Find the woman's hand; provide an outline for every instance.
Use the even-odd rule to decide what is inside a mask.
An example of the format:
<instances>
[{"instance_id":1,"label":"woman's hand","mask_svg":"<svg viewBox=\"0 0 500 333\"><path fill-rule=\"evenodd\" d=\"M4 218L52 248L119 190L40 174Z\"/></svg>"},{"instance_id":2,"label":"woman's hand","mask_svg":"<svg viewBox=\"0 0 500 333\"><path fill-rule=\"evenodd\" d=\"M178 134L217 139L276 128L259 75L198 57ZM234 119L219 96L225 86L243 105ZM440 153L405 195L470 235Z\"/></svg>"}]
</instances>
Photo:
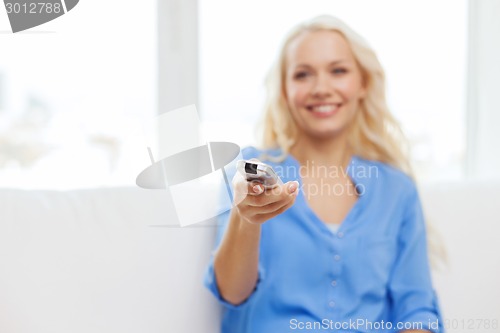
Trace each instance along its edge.
<instances>
[{"instance_id":1,"label":"woman's hand","mask_svg":"<svg viewBox=\"0 0 500 333\"><path fill-rule=\"evenodd\" d=\"M263 184L247 182L241 174L237 173L233 179L234 199L235 206L242 220L254 224L261 224L282 213L293 205L299 190L299 182L293 181L271 188L265 189Z\"/></svg>"}]
</instances>

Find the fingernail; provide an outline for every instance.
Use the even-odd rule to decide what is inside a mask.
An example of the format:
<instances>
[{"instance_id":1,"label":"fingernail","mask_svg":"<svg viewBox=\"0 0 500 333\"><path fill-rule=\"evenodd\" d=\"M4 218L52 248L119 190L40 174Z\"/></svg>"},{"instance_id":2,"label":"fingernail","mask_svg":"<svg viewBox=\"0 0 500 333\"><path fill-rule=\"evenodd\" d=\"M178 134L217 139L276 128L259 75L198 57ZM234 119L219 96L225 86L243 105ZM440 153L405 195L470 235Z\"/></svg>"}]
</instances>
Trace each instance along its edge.
<instances>
[{"instance_id":1,"label":"fingernail","mask_svg":"<svg viewBox=\"0 0 500 333\"><path fill-rule=\"evenodd\" d=\"M261 191L262 190L260 185L256 185L252 188L255 194L256 193L260 193Z\"/></svg>"},{"instance_id":2,"label":"fingernail","mask_svg":"<svg viewBox=\"0 0 500 333\"><path fill-rule=\"evenodd\" d=\"M294 192L298 188L298 184L299 185L297 181L294 181L289 185L288 190L289 194L295 193Z\"/></svg>"}]
</instances>

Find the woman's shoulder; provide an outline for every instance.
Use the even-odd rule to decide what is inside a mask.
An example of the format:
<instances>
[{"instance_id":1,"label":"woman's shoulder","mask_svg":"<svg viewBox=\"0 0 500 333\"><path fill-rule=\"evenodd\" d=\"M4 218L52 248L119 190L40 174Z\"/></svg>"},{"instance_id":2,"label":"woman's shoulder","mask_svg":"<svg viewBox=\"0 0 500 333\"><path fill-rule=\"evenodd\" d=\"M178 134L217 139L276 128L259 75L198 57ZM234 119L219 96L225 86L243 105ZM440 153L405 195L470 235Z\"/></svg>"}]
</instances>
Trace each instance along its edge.
<instances>
[{"instance_id":1,"label":"woman's shoulder","mask_svg":"<svg viewBox=\"0 0 500 333\"><path fill-rule=\"evenodd\" d=\"M260 154L260 150L257 147L253 146L247 146L241 149L241 154L244 159L245 159L258 158L256 157Z\"/></svg>"},{"instance_id":2,"label":"woman's shoulder","mask_svg":"<svg viewBox=\"0 0 500 333\"><path fill-rule=\"evenodd\" d=\"M264 160L269 157L277 157L281 155L283 151L279 148L270 148L266 149L260 148L253 146L246 146L241 150L241 154L244 159L248 159L255 158L260 160Z\"/></svg>"},{"instance_id":3,"label":"woman's shoulder","mask_svg":"<svg viewBox=\"0 0 500 333\"><path fill-rule=\"evenodd\" d=\"M403 171L388 163L380 161L368 159L358 156L353 157L353 164L355 161L358 165L358 175L364 175L371 178L370 182L373 186L384 190L388 193L403 195L412 195L417 192L417 188L414 179Z\"/></svg>"}]
</instances>

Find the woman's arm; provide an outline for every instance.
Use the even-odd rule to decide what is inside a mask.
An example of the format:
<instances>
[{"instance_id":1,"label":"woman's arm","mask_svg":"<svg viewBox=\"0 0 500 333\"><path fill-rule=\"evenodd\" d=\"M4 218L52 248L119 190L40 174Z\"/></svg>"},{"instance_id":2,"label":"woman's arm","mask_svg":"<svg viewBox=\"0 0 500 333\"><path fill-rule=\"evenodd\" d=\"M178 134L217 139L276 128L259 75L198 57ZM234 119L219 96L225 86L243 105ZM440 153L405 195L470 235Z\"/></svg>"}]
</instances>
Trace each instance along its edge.
<instances>
[{"instance_id":1,"label":"woman's arm","mask_svg":"<svg viewBox=\"0 0 500 333\"><path fill-rule=\"evenodd\" d=\"M265 190L259 185L248 185L246 180L233 181L236 205L231 212L228 228L214 257L214 268L215 278L219 292L223 299L234 305L240 304L250 296L255 288L258 278L258 268L261 225L273 217L280 214L292 206L298 192L298 182L290 182L283 185L277 190L273 189Z\"/></svg>"},{"instance_id":2,"label":"woman's arm","mask_svg":"<svg viewBox=\"0 0 500 333\"><path fill-rule=\"evenodd\" d=\"M405 209L398 237L397 257L394 264L388 286L393 306L393 318L395 322L421 323L420 330L412 330L408 332L444 332L441 314L436 294L433 289L427 252L426 230L422 208L416 187L412 184L404 200Z\"/></svg>"},{"instance_id":3,"label":"woman's arm","mask_svg":"<svg viewBox=\"0 0 500 333\"><path fill-rule=\"evenodd\" d=\"M258 265L259 249L261 228L261 224L251 224L242 220L238 212L233 209L231 213L228 228L214 259L214 269L217 283L221 296L230 303L234 305L238 305L248 298L254 289L258 278Z\"/></svg>"}]
</instances>

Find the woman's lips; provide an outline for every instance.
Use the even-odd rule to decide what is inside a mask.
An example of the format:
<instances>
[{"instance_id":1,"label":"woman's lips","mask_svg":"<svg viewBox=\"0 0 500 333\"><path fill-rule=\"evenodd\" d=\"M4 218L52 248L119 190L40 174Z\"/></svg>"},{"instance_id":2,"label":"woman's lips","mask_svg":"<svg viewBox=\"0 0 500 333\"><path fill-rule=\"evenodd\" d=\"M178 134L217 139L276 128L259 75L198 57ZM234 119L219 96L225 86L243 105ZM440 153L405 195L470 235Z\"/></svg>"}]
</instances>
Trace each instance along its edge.
<instances>
[{"instance_id":1,"label":"woman's lips","mask_svg":"<svg viewBox=\"0 0 500 333\"><path fill-rule=\"evenodd\" d=\"M323 104L319 105L309 106L305 108L315 116L320 117L322 118L331 116L338 112L338 111L342 104Z\"/></svg>"}]
</instances>

